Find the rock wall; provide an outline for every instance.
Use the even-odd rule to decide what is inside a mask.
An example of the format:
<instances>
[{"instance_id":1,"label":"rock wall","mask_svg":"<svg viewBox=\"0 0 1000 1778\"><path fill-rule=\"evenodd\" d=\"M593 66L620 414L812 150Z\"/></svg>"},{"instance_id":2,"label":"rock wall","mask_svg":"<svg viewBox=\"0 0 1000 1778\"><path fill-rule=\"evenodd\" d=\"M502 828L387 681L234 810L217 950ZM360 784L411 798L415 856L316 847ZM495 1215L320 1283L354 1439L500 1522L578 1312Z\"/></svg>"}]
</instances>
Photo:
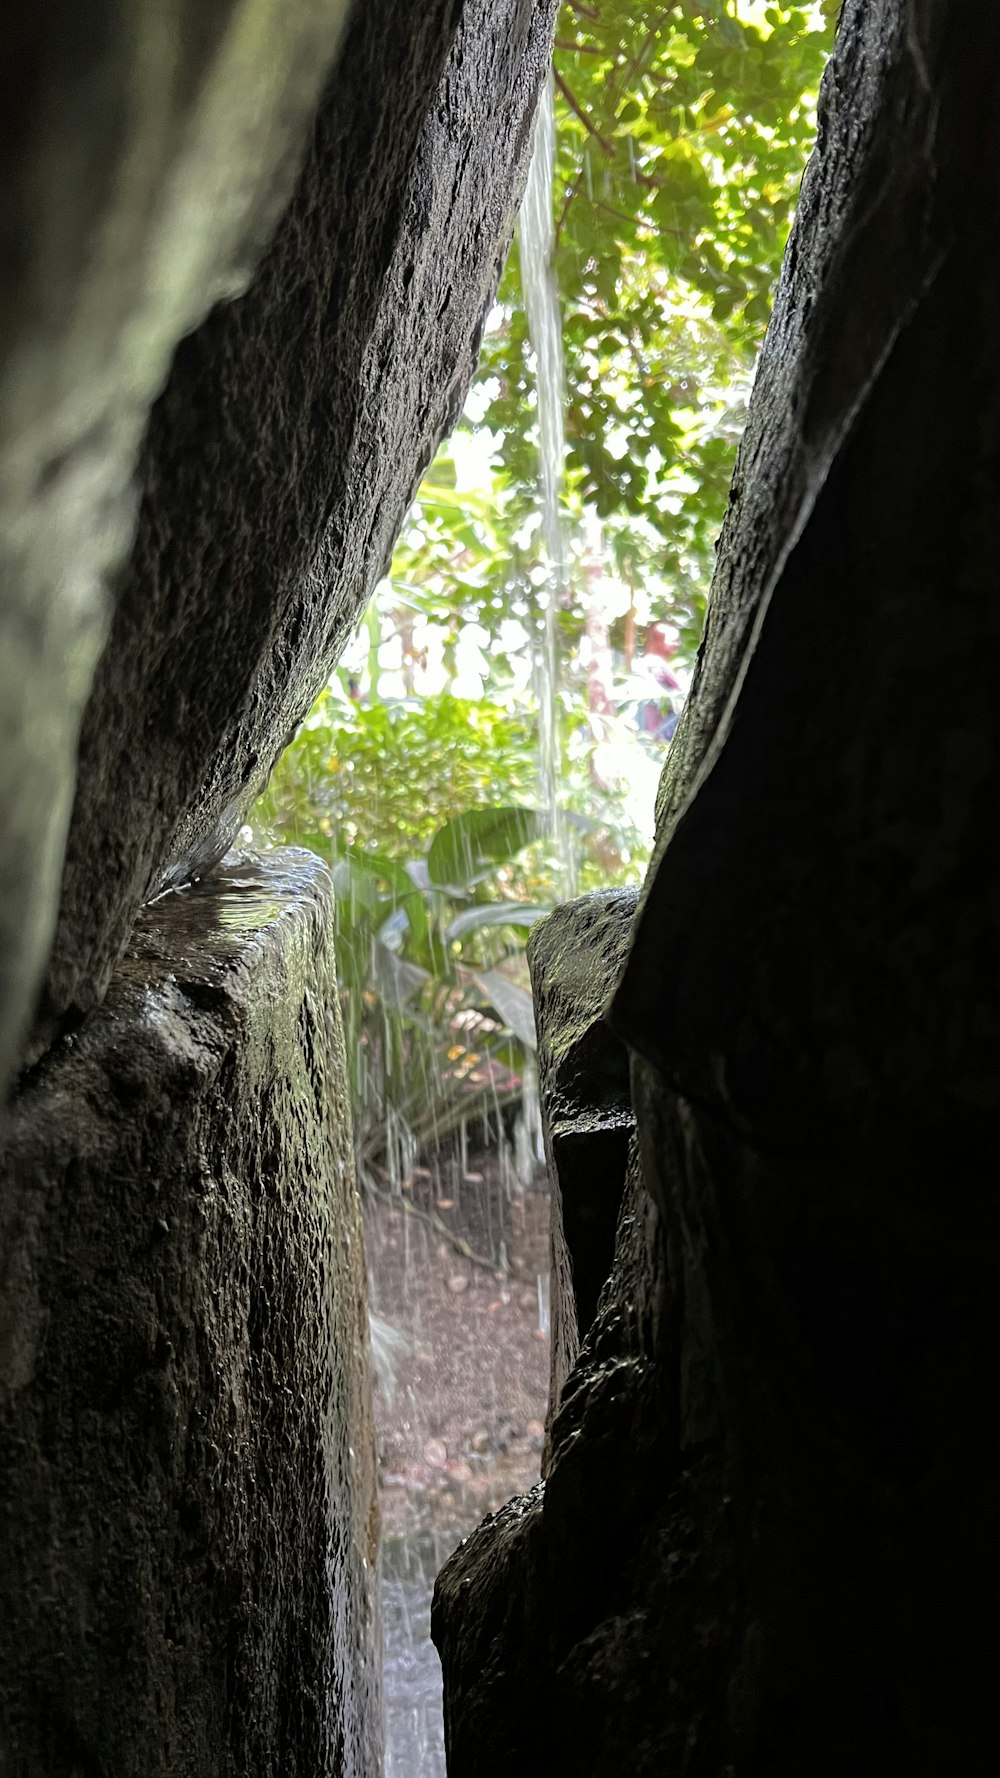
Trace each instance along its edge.
<instances>
[{"instance_id":1,"label":"rock wall","mask_svg":"<svg viewBox=\"0 0 1000 1778\"><path fill-rule=\"evenodd\" d=\"M997 795L1000 790L996 597L1000 456L1000 17L968 0L847 2L823 92L818 147L804 186L733 487L699 673L662 782L658 842L611 1020L630 1047L637 1133L611 1280L561 1399L544 1487L481 1528L445 1568L435 1601L452 1778L559 1771L774 1778L987 1772L992 1766L994 1344L995 1194L989 1160L1000 1136Z\"/></svg>"},{"instance_id":2,"label":"rock wall","mask_svg":"<svg viewBox=\"0 0 1000 1778\"><path fill-rule=\"evenodd\" d=\"M579 1354L581 1342L597 1312L599 1295L611 1273L634 1122L630 1093L628 1053L603 1016L624 964L637 898L634 890L613 890L564 905L531 930L527 950L538 1033L538 1065L551 1210L551 1337L550 1418ZM550 1454L547 1447L541 1468L544 1475Z\"/></svg>"},{"instance_id":3,"label":"rock wall","mask_svg":"<svg viewBox=\"0 0 1000 1778\"><path fill-rule=\"evenodd\" d=\"M246 808L318 691L389 558L407 506L442 434L458 417L510 237L527 167L534 110L549 51L554 10L549 0L437 0L416 10L408 0L376 0L355 10L314 127L297 188L250 291L215 312L179 349L142 447L138 530L130 561L115 587L115 615L83 724L77 790L41 1037L99 999L141 901L160 887L208 867L226 848Z\"/></svg>"},{"instance_id":4,"label":"rock wall","mask_svg":"<svg viewBox=\"0 0 1000 1778\"><path fill-rule=\"evenodd\" d=\"M212 886L167 896L145 912L102 1008L48 1056L17 1099L0 1176L0 1559L5 1598L0 1620L0 1771L12 1778L68 1778L84 1772L126 1778L239 1778L264 1772L372 1778L381 1770L375 1574L377 1515L364 1256L343 1074L327 871L311 855L291 851L221 870Z\"/></svg>"},{"instance_id":5,"label":"rock wall","mask_svg":"<svg viewBox=\"0 0 1000 1778\"><path fill-rule=\"evenodd\" d=\"M372 1592L376 1531L365 1290L324 868L294 854L234 872L218 862L382 573L417 480L460 410L513 226L554 25L554 0L379 0L352 8L335 64L345 0L140 0L128 7L14 3L0 17L2 263L0 291L0 1094L20 1067L0 1160L0 1772L13 1778L281 1773L373 1778L380 1768L379 1662ZM24 1030L49 968L27 1052Z\"/></svg>"},{"instance_id":6,"label":"rock wall","mask_svg":"<svg viewBox=\"0 0 1000 1778\"><path fill-rule=\"evenodd\" d=\"M7 0L0 15L0 442L0 1092L14 1063L52 936L81 717L110 616L106 582L128 549L134 514L131 480L148 408L162 385L174 345L218 297L242 287L290 189L306 129L340 34L347 0L129 0L91 0L84 25L78 0Z\"/></svg>"}]
</instances>

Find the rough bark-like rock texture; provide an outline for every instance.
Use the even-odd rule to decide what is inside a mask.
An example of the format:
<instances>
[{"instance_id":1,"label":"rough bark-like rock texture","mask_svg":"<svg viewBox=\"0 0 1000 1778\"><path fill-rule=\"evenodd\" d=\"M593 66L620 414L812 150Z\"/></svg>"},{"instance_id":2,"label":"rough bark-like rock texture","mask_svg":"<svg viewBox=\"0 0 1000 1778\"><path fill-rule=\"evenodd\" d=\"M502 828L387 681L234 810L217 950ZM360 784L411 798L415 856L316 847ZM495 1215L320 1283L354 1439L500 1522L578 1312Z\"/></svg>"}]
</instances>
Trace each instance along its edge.
<instances>
[{"instance_id":1,"label":"rough bark-like rock texture","mask_svg":"<svg viewBox=\"0 0 1000 1778\"><path fill-rule=\"evenodd\" d=\"M700 672L664 777L658 845L612 1021L633 1050L632 1092L640 1154L601 1311L564 1390L545 1487L521 1516L481 1528L442 1576L434 1622L444 1660L451 1778L559 1771L776 1778L987 1773L993 1764L996 1191L991 1157L1000 1143L1000 915L997 565L1000 537L1000 15L969 0L848 0L823 98L818 151L807 177L733 487Z\"/></svg>"},{"instance_id":2,"label":"rough bark-like rock texture","mask_svg":"<svg viewBox=\"0 0 1000 1778\"><path fill-rule=\"evenodd\" d=\"M105 581L127 551L135 512L130 486L143 425L177 341L223 292L241 287L289 189L306 129L340 32L346 0L133 0L124 8L114 0L6 1L0 12L0 636L0 1092L15 1056L51 941L81 715L110 616Z\"/></svg>"},{"instance_id":3,"label":"rough bark-like rock texture","mask_svg":"<svg viewBox=\"0 0 1000 1778\"><path fill-rule=\"evenodd\" d=\"M600 1293L610 1274L634 1117L630 1097L628 1052L603 1017L624 963L637 898L634 890L615 890L582 898L560 908L533 928L527 947L538 1033L538 1065L551 1203L551 1342L550 1417L557 1407L562 1387L579 1353L581 1339L595 1317Z\"/></svg>"},{"instance_id":4,"label":"rough bark-like rock texture","mask_svg":"<svg viewBox=\"0 0 1000 1778\"><path fill-rule=\"evenodd\" d=\"M373 1586L377 1526L364 1267L335 991L329 877L310 855L292 851L222 869L214 885L167 897L145 912L103 1007L56 1047L24 1085L12 1113L0 1180L0 1560L5 1600L0 1622L0 1770L11 1778L202 1778L272 1773L373 1778L382 1769Z\"/></svg>"},{"instance_id":5,"label":"rough bark-like rock texture","mask_svg":"<svg viewBox=\"0 0 1000 1778\"><path fill-rule=\"evenodd\" d=\"M688 1736L688 1720L673 1715L662 1594L685 1565L684 1546L670 1547L670 1506L680 1467L676 1433L676 1399L671 1395L659 1305L664 1267L661 1220L643 1185L634 1141L620 1218L614 1270L552 1423L547 1480L488 1519L458 1549L437 1580L431 1631L441 1656L445 1685L445 1733L450 1775L553 1774L669 1773ZM700 1650L685 1648L686 1635L702 1631L687 1602L671 1608L684 1660L696 1664ZM717 1601L709 1597L704 1614L710 1630Z\"/></svg>"},{"instance_id":6,"label":"rough bark-like rock texture","mask_svg":"<svg viewBox=\"0 0 1000 1778\"><path fill-rule=\"evenodd\" d=\"M534 110L549 51L553 12L550 0L374 1L356 9L319 113L296 192L253 285L243 298L218 310L180 347L141 453L139 532L82 730L78 792L68 846L63 899L48 987L47 1025L99 998L140 902L166 882L182 880L217 858L321 684L387 562L406 508L440 438L458 417L512 230L528 160Z\"/></svg>"}]
</instances>

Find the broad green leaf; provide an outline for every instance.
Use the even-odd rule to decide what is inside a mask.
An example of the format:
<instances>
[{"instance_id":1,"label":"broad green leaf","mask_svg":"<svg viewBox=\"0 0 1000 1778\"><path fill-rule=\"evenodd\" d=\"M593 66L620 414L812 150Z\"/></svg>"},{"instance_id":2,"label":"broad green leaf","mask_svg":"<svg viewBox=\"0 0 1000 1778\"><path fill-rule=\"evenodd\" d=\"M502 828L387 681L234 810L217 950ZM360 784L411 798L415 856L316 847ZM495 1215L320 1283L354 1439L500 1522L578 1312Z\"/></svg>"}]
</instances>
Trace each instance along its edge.
<instances>
[{"instance_id":1,"label":"broad green leaf","mask_svg":"<svg viewBox=\"0 0 1000 1778\"><path fill-rule=\"evenodd\" d=\"M473 978L483 994L507 1027L525 1046L534 1049L537 1043L532 997L527 991L498 970L473 971Z\"/></svg>"},{"instance_id":2,"label":"broad green leaf","mask_svg":"<svg viewBox=\"0 0 1000 1778\"><path fill-rule=\"evenodd\" d=\"M482 928L509 925L529 927L552 911L551 907L526 905L512 902L507 902L476 905L465 910L456 916L445 929L445 938L450 941L459 939L469 932Z\"/></svg>"},{"instance_id":3,"label":"broad green leaf","mask_svg":"<svg viewBox=\"0 0 1000 1778\"><path fill-rule=\"evenodd\" d=\"M496 866L507 862L542 833L542 816L534 809L517 807L470 809L444 824L435 836L426 857L431 882L443 887L469 887Z\"/></svg>"},{"instance_id":4,"label":"broad green leaf","mask_svg":"<svg viewBox=\"0 0 1000 1778\"><path fill-rule=\"evenodd\" d=\"M345 927L357 925L360 917L370 916L381 904L375 879L359 870L346 858L334 859L331 869L336 905L338 926L343 931Z\"/></svg>"},{"instance_id":5,"label":"broad green leaf","mask_svg":"<svg viewBox=\"0 0 1000 1778\"><path fill-rule=\"evenodd\" d=\"M351 868L372 883L385 885L393 907L401 907L405 911L415 943L419 951L426 952L430 942L426 902L422 892L414 883L405 864L383 853L377 853L351 848L342 855Z\"/></svg>"},{"instance_id":6,"label":"broad green leaf","mask_svg":"<svg viewBox=\"0 0 1000 1778\"><path fill-rule=\"evenodd\" d=\"M401 1012L431 978L428 971L399 957L379 940L372 943L372 985L389 1012Z\"/></svg>"}]
</instances>

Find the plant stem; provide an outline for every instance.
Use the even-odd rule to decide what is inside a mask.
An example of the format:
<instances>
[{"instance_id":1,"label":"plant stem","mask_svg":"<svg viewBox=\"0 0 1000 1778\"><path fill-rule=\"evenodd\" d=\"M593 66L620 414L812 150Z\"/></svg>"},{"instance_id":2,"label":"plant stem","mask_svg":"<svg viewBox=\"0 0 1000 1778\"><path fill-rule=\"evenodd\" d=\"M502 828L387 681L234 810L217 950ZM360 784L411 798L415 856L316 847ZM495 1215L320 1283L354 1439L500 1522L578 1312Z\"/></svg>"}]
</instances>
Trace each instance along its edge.
<instances>
[{"instance_id":1,"label":"plant stem","mask_svg":"<svg viewBox=\"0 0 1000 1778\"><path fill-rule=\"evenodd\" d=\"M432 1212L423 1211L402 1194L397 1195L383 1190L373 1183L366 1170L364 1177L365 1188L378 1200L393 1209L402 1209L427 1225L449 1242L454 1249L471 1263L495 1275L504 1269L494 1260L476 1253L462 1237L457 1235ZM377 1168L384 1178L388 1177L381 1168Z\"/></svg>"}]
</instances>

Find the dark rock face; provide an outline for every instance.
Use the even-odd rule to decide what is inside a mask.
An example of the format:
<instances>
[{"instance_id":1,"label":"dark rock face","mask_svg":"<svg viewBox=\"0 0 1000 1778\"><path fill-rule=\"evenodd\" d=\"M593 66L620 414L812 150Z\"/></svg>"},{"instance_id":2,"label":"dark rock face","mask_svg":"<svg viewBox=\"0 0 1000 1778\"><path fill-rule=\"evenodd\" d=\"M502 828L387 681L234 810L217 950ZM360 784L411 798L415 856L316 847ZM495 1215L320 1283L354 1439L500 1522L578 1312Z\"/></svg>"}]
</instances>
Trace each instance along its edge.
<instances>
[{"instance_id":1,"label":"dark rock face","mask_svg":"<svg viewBox=\"0 0 1000 1778\"><path fill-rule=\"evenodd\" d=\"M387 562L406 508L440 438L458 416L510 236L527 166L534 109L549 50L553 11L549 0L436 0L420 9L403 0L378 0L356 9L319 112L295 194L249 292L216 312L180 346L142 448L138 532L130 563L117 584L115 617L82 727L77 795L41 1038L69 1011L83 1010L100 996L140 903L164 884L204 870L224 850L246 808L316 693Z\"/></svg>"},{"instance_id":2,"label":"dark rock face","mask_svg":"<svg viewBox=\"0 0 1000 1778\"><path fill-rule=\"evenodd\" d=\"M0 1560L6 1601L0 1620L0 1769L19 1778L66 1778L84 1771L124 1778L238 1778L268 1772L373 1778L380 1769L380 1715L373 1590L377 1526L364 1267L336 1005L329 880L318 860L294 851L224 869L214 886L168 897L146 911L103 1007L36 1069L13 1111L0 1182L3 1303L0 1335Z\"/></svg>"},{"instance_id":3,"label":"dark rock face","mask_svg":"<svg viewBox=\"0 0 1000 1778\"><path fill-rule=\"evenodd\" d=\"M683 1714L672 1718L673 1693L667 1688L662 1595L683 1563L683 1550L669 1550L669 1505L681 1468L663 1318L657 1310L664 1269L661 1220L644 1187L633 1141L619 1223L614 1269L552 1422L545 1482L486 1521L456 1551L437 1580L431 1629L445 1677L445 1735L450 1773L483 1775L566 1772L662 1774L684 1745L689 1726ZM675 1609L679 1629L696 1629Z\"/></svg>"},{"instance_id":4,"label":"dark rock face","mask_svg":"<svg viewBox=\"0 0 1000 1778\"><path fill-rule=\"evenodd\" d=\"M51 939L66 830L72 803L80 720L110 616L106 583L128 550L134 515L131 481L143 426L177 339L199 321L215 299L242 286L290 188L303 138L340 32L347 0L129 0L91 0L84 15L76 0L8 0L0 13L0 500L0 1092L14 1062Z\"/></svg>"},{"instance_id":5,"label":"dark rock face","mask_svg":"<svg viewBox=\"0 0 1000 1778\"><path fill-rule=\"evenodd\" d=\"M578 1356L581 1338L596 1315L600 1291L610 1275L634 1118L630 1098L628 1053L603 1017L624 963L637 897L633 890L616 890L585 897L561 907L531 930L528 954L538 1033L538 1066L551 1199L551 1355L550 1414L557 1408L562 1387Z\"/></svg>"},{"instance_id":6,"label":"dark rock face","mask_svg":"<svg viewBox=\"0 0 1000 1778\"><path fill-rule=\"evenodd\" d=\"M630 1048L638 1146L610 1286L563 1394L546 1484L521 1515L483 1526L439 1582L435 1627L444 1662L451 1774L667 1772L698 1778L984 1773L992 1769L994 1347L995 1192L988 1162L1000 1139L998 847L994 811L1000 790L996 598L1000 464L1000 14L975 4L847 4L824 92L819 143L788 254L721 544L712 618L693 695L663 781L658 846L612 1018ZM489 1731L502 1715L503 1758L493 1761ZM930 678L949 687L927 722Z\"/></svg>"}]
</instances>

